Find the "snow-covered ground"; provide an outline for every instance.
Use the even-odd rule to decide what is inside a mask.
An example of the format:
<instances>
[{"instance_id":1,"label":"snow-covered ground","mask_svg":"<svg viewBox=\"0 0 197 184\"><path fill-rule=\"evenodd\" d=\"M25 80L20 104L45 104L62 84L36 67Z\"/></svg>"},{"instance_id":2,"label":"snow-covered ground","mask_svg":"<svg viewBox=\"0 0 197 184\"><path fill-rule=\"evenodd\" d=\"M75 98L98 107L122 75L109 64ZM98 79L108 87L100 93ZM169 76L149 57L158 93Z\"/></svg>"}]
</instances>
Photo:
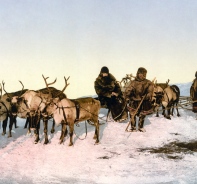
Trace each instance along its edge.
<instances>
[{"instance_id":1,"label":"snow-covered ground","mask_svg":"<svg viewBox=\"0 0 197 184\"><path fill-rule=\"evenodd\" d=\"M162 115L158 118L153 114L146 117L145 125L146 132L124 132L129 120L122 123L118 123L111 120L104 122L107 113L106 109L100 109L100 116L103 120L99 121L104 124L100 126L100 144L95 145L93 139L94 131L94 127L88 124L87 126L88 130L87 137L85 131L85 122L80 123L80 127L75 126L74 146L68 147L70 137L66 136L64 144L58 144L59 140L61 127L56 127L56 132L51 135L50 130L52 122L49 123L49 136L50 142L47 146L43 144L43 126L40 132L41 140L39 144L34 144L34 135L26 136L27 129L23 128L25 123L25 119L17 119L19 128L13 128L12 134L13 138L7 138L7 135L0 137L0 170L1 172L0 183L5 184L30 184L34 183L43 184L61 184L65 183L72 184L76 183L83 184L131 184L157 184L155 183L192 184L197 183L197 165L197 121L194 113L190 110L180 109L181 117L173 116L171 120L165 119ZM0 133L3 131L1 127Z\"/></svg>"}]
</instances>

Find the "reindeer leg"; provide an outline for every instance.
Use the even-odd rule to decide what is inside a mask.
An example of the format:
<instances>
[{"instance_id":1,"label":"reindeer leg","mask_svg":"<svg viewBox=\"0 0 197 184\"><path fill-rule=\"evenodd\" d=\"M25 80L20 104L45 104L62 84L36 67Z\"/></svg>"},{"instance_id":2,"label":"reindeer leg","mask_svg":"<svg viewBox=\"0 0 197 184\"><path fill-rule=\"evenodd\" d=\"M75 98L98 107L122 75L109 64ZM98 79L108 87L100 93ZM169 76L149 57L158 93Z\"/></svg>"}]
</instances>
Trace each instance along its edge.
<instances>
[{"instance_id":1,"label":"reindeer leg","mask_svg":"<svg viewBox=\"0 0 197 184\"><path fill-rule=\"evenodd\" d=\"M108 119L108 118L111 110L109 108L108 110L106 120L107 123Z\"/></svg>"},{"instance_id":2,"label":"reindeer leg","mask_svg":"<svg viewBox=\"0 0 197 184\"><path fill-rule=\"evenodd\" d=\"M178 101L176 104L177 116L180 117L180 114L178 110Z\"/></svg>"},{"instance_id":3,"label":"reindeer leg","mask_svg":"<svg viewBox=\"0 0 197 184\"><path fill-rule=\"evenodd\" d=\"M64 123L62 123L62 129L61 133L60 140L59 144L62 144L64 140L65 134L65 133L67 130L66 124Z\"/></svg>"},{"instance_id":4,"label":"reindeer leg","mask_svg":"<svg viewBox=\"0 0 197 184\"><path fill-rule=\"evenodd\" d=\"M40 123L40 119L39 119L36 125L36 137L34 143L37 144L40 139L39 135Z\"/></svg>"},{"instance_id":5,"label":"reindeer leg","mask_svg":"<svg viewBox=\"0 0 197 184\"><path fill-rule=\"evenodd\" d=\"M167 112L168 113L166 117L166 118L171 120L170 113L171 108L169 106Z\"/></svg>"},{"instance_id":6,"label":"reindeer leg","mask_svg":"<svg viewBox=\"0 0 197 184\"><path fill-rule=\"evenodd\" d=\"M15 115L13 120L15 125L15 128L18 128L17 123L17 118L16 120L17 116L16 117Z\"/></svg>"},{"instance_id":7,"label":"reindeer leg","mask_svg":"<svg viewBox=\"0 0 197 184\"><path fill-rule=\"evenodd\" d=\"M36 133L35 137L36 137L34 141L35 144L37 144L40 139L39 136L39 130L40 129L36 128Z\"/></svg>"},{"instance_id":8,"label":"reindeer leg","mask_svg":"<svg viewBox=\"0 0 197 184\"><path fill-rule=\"evenodd\" d=\"M174 109L174 103L172 106L171 114L173 117Z\"/></svg>"},{"instance_id":9,"label":"reindeer leg","mask_svg":"<svg viewBox=\"0 0 197 184\"><path fill-rule=\"evenodd\" d=\"M55 131L55 120L53 119L52 127L51 132L52 133L56 132Z\"/></svg>"},{"instance_id":10,"label":"reindeer leg","mask_svg":"<svg viewBox=\"0 0 197 184\"><path fill-rule=\"evenodd\" d=\"M8 118L7 116L6 119L3 121L2 126L3 130L2 135L5 135L6 134L6 130Z\"/></svg>"},{"instance_id":11,"label":"reindeer leg","mask_svg":"<svg viewBox=\"0 0 197 184\"><path fill-rule=\"evenodd\" d=\"M156 117L159 117L159 110L157 110L156 115Z\"/></svg>"},{"instance_id":12,"label":"reindeer leg","mask_svg":"<svg viewBox=\"0 0 197 184\"><path fill-rule=\"evenodd\" d=\"M95 145L96 144L100 143L99 142L99 120L97 120L93 122L97 122L95 124L95 133L93 139L96 139Z\"/></svg>"},{"instance_id":13,"label":"reindeer leg","mask_svg":"<svg viewBox=\"0 0 197 184\"><path fill-rule=\"evenodd\" d=\"M48 144L49 143L48 136L47 131L48 133L48 120L43 118L44 130L44 135L45 139L44 144Z\"/></svg>"},{"instance_id":14,"label":"reindeer leg","mask_svg":"<svg viewBox=\"0 0 197 184\"><path fill-rule=\"evenodd\" d=\"M65 124L65 128L64 137L66 137L68 133L67 126Z\"/></svg>"},{"instance_id":15,"label":"reindeer leg","mask_svg":"<svg viewBox=\"0 0 197 184\"><path fill-rule=\"evenodd\" d=\"M9 131L8 138L13 136L12 135L11 133L14 119L12 118L14 118L11 114L10 118Z\"/></svg>"},{"instance_id":16,"label":"reindeer leg","mask_svg":"<svg viewBox=\"0 0 197 184\"><path fill-rule=\"evenodd\" d=\"M28 116L28 119L26 119L26 122L28 126L28 130L26 135L30 135L31 133L31 128L29 120L30 120Z\"/></svg>"},{"instance_id":17,"label":"reindeer leg","mask_svg":"<svg viewBox=\"0 0 197 184\"><path fill-rule=\"evenodd\" d=\"M71 123L69 127L70 131L69 129L70 133L69 132L70 135L70 141L69 146L72 146L73 144L73 136L74 126L74 122L72 125Z\"/></svg>"},{"instance_id":18,"label":"reindeer leg","mask_svg":"<svg viewBox=\"0 0 197 184\"><path fill-rule=\"evenodd\" d=\"M156 117L159 117L159 107L157 105L156 110Z\"/></svg>"},{"instance_id":19,"label":"reindeer leg","mask_svg":"<svg viewBox=\"0 0 197 184\"><path fill-rule=\"evenodd\" d=\"M64 123L61 123L62 129L61 130L61 134L59 139L62 140L64 138L64 134L63 129ZM61 144L63 141L60 143Z\"/></svg>"},{"instance_id":20,"label":"reindeer leg","mask_svg":"<svg viewBox=\"0 0 197 184\"><path fill-rule=\"evenodd\" d=\"M165 118L166 117L165 108L162 104L162 114Z\"/></svg>"},{"instance_id":21,"label":"reindeer leg","mask_svg":"<svg viewBox=\"0 0 197 184\"><path fill-rule=\"evenodd\" d=\"M29 117L27 117L26 120L25 124L24 129L28 127L27 126L29 123Z\"/></svg>"}]
</instances>

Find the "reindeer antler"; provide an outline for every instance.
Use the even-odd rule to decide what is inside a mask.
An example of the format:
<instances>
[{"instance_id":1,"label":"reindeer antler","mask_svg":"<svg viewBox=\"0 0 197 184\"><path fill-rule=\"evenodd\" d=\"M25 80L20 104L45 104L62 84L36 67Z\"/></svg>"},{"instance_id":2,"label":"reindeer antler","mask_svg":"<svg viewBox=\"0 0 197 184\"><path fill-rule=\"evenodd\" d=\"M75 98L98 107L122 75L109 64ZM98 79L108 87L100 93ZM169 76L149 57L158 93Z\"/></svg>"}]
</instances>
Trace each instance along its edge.
<instances>
[{"instance_id":1,"label":"reindeer antler","mask_svg":"<svg viewBox=\"0 0 197 184\"><path fill-rule=\"evenodd\" d=\"M51 90L49 89L49 85L51 85L55 83L57 79L54 80L54 82L48 83L47 84L47 79L50 77L46 77L46 79L43 74L42 76L45 82L47 88L49 92L49 94L51 94Z\"/></svg>"},{"instance_id":2,"label":"reindeer antler","mask_svg":"<svg viewBox=\"0 0 197 184\"><path fill-rule=\"evenodd\" d=\"M168 85L170 80L169 79L166 81L166 85Z\"/></svg>"},{"instance_id":3,"label":"reindeer antler","mask_svg":"<svg viewBox=\"0 0 197 184\"><path fill-rule=\"evenodd\" d=\"M2 96L2 87L0 82L0 100Z\"/></svg>"},{"instance_id":4,"label":"reindeer antler","mask_svg":"<svg viewBox=\"0 0 197 184\"><path fill-rule=\"evenodd\" d=\"M65 84L64 89L63 87L62 91L61 91L55 96L57 97L64 92L68 85L69 85L68 80L70 77L70 76L66 79L64 75Z\"/></svg>"},{"instance_id":5,"label":"reindeer antler","mask_svg":"<svg viewBox=\"0 0 197 184\"><path fill-rule=\"evenodd\" d=\"M22 94L23 93L24 87L23 83L19 80L20 84L21 82L22 87L21 94L20 93L19 98Z\"/></svg>"},{"instance_id":6,"label":"reindeer antler","mask_svg":"<svg viewBox=\"0 0 197 184\"><path fill-rule=\"evenodd\" d=\"M11 99L11 98L7 92L6 91L4 87L5 84L3 80L2 82L3 86L4 93L5 92L10 99Z\"/></svg>"},{"instance_id":7,"label":"reindeer antler","mask_svg":"<svg viewBox=\"0 0 197 184\"><path fill-rule=\"evenodd\" d=\"M66 79L64 75L65 85L65 86L61 92L63 93L64 91L70 83L67 83L67 82L70 77L70 76Z\"/></svg>"}]
</instances>

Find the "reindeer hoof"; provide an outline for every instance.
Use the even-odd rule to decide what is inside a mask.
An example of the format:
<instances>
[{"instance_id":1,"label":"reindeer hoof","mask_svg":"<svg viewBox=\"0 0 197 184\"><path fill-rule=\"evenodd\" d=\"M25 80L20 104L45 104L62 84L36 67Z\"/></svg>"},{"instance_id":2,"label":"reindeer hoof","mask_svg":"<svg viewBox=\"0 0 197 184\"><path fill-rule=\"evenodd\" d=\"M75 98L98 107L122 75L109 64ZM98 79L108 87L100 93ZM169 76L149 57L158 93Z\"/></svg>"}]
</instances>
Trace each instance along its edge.
<instances>
[{"instance_id":1,"label":"reindeer hoof","mask_svg":"<svg viewBox=\"0 0 197 184\"><path fill-rule=\"evenodd\" d=\"M59 144L62 144L63 142L64 141L60 139Z\"/></svg>"},{"instance_id":2,"label":"reindeer hoof","mask_svg":"<svg viewBox=\"0 0 197 184\"><path fill-rule=\"evenodd\" d=\"M94 135L93 139L97 139L97 135Z\"/></svg>"},{"instance_id":3,"label":"reindeer hoof","mask_svg":"<svg viewBox=\"0 0 197 184\"><path fill-rule=\"evenodd\" d=\"M139 128L138 131L142 132L146 132L147 131L143 128Z\"/></svg>"},{"instance_id":4,"label":"reindeer hoof","mask_svg":"<svg viewBox=\"0 0 197 184\"><path fill-rule=\"evenodd\" d=\"M99 140L96 140L95 145L98 145L99 144Z\"/></svg>"},{"instance_id":5,"label":"reindeer hoof","mask_svg":"<svg viewBox=\"0 0 197 184\"><path fill-rule=\"evenodd\" d=\"M180 117L180 114L176 115L179 117Z\"/></svg>"},{"instance_id":6,"label":"reindeer hoof","mask_svg":"<svg viewBox=\"0 0 197 184\"><path fill-rule=\"evenodd\" d=\"M12 135L8 135L8 138L12 137Z\"/></svg>"},{"instance_id":7,"label":"reindeer hoof","mask_svg":"<svg viewBox=\"0 0 197 184\"><path fill-rule=\"evenodd\" d=\"M55 131L55 129L51 129L51 133L54 133Z\"/></svg>"},{"instance_id":8,"label":"reindeer hoof","mask_svg":"<svg viewBox=\"0 0 197 184\"><path fill-rule=\"evenodd\" d=\"M46 140L45 139L44 144L48 144L49 142L50 141Z\"/></svg>"},{"instance_id":9,"label":"reindeer hoof","mask_svg":"<svg viewBox=\"0 0 197 184\"><path fill-rule=\"evenodd\" d=\"M4 132L2 132L3 137L6 133Z\"/></svg>"},{"instance_id":10,"label":"reindeer hoof","mask_svg":"<svg viewBox=\"0 0 197 184\"><path fill-rule=\"evenodd\" d=\"M166 118L170 120L171 120L171 119L168 115Z\"/></svg>"},{"instance_id":11,"label":"reindeer hoof","mask_svg":"<svg viewBox=\"0 0 197 184\"><path fill-rule=\"evenodd\" d=\"M34 142L36 145L38 143L40 139L38 137Z\"/></svg>"},{"instance_id":12,"label":"reindeer hoof","mask_svg":"<svg viewBox=\"0 0 197 184\"><path fill-rule=\"evenodd\" d=\"M69 146L72 146L73 144L74 143L69 143Z\"/></svg>"}]
</instances>

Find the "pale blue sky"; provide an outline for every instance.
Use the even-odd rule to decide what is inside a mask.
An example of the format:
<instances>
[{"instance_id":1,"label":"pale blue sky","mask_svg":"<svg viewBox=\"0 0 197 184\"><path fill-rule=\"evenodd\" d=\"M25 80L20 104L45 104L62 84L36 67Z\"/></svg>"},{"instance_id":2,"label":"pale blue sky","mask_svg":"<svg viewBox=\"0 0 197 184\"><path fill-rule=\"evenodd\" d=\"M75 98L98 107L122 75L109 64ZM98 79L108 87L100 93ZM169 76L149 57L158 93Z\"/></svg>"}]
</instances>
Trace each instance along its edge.
<instances>
[{"instance_id":1,"label":"pale blue sky","mask_svg":"<svg viewBox=\"0 0 197 184\"><path fill-rule=\"evenodd\" d=\"M182 83L192 81L197 67L197 54L196 50L197 46L197 0L0 0L0 52L1 72L0 79L5 81L6 88L8 92L20 90L21 86L18 80L22 81L26 88L33 89L39 89L46 86L42 78L42 74L49 77L49 81L57 80L55 87L62 89L64 84L63 76L70 77L69 82L71 83L65 91L69 98L76 98L82 96L95 94L94 87L94 82L99 73L102 66L107 66L112 74L120 81L126 74L131 73L135 75L138 67L143 67L147 68L148 72L147 78L152 80L155 76L158 82L165 82L169 78L171 83Z\"/></svg>"}]
</instances>

